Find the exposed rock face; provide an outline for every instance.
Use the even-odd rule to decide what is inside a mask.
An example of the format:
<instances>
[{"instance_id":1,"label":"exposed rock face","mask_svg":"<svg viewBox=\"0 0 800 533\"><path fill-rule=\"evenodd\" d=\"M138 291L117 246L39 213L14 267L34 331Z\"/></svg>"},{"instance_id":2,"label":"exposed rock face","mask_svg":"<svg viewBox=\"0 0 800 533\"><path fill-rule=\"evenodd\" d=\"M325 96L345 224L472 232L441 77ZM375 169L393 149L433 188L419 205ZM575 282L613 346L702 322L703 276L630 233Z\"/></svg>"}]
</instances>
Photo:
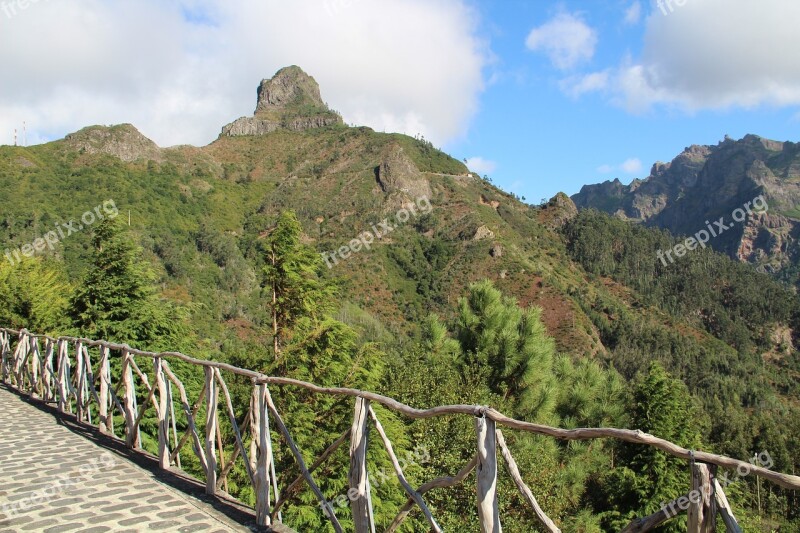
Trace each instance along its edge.
<instances>
[{"instance_id":1,"label":"exposed rock face","mask_svg":"<svg viewBox=\"0 0 800 533\"><path fill-rule=\"evenodd\" d=\"M668 229L675 235L691 235L707 226L706 222L725 217L726 221L731 222L733 211L762 194L768 205L767 213L751 213L709 243L714 248L740 260L755 263L769 271L776 272L788 263L800 260L800 247L796 238L800 232L800 213L796 209L800 204L800 143L772 141L753 135L748 135L737 141L727 138L715 146L690 146L670 163L655 163L649 177L626 186L617 180L583 187L572 199L579 208L596 208L621 217Z\"/></svg>"},{"instance_id":2,"label":"exposed rock face","mask_svg":"<svg viewBox=\"0 0 800 533\"><path fill-rule=\"evenodd\" d=\"M314 79L297 66L290 66L280 70L270 79L262 80L257 92L258 100L255 114L263 111L280 110L292 106L301 106L305 105L323 108L327 108L321 97L319 86Z\"/></svg>"},{"instance_id":3,"label":"exposed rock face","mask_svg":"<svg viewBox=\"0 0 800 533\"><path fill-rule=\"evenodd\" d=\"M563 226L577 215L578 209L573 201L565 193L559 193L547 203L539 213L538 220L544 225L552 229L556 229Z\"/></svg>"},{"instance_id":4,"label":"exposed rock face","mask_svg":"<svg viewBox=\"0 0 800 533\"><path fill-rule=\"evenodd\" d=\"M495 235L493 231L488 228L487 226L483 225L477 229L475 235L473 236L473 240L494 239Z\"/></svg>"},{"instance_id":5,"label":"exposed rock face","mask_svg":"<svg viewBox=\"0 0 800 533\"><path fill-rule=\"evenodd\" d=\"M65 137L65 141L74 149L80 152L92 154L105 153L127 162L143 159L162 160L161 150L154 142L143 135L131 124L123 124L109 127L101 126L93 126L82 129Z\"/></svg>"},{"instance_id":6,"label":"exposed rock face","mask_svg":"<svg viewBox=\"0 0 800 533\"><path fill-rule=\"evenodd\" d=\"M414 199L431 196L431 189L428 181L415 164L398 144L390 144L384 152L381 163L376 169L376 178L379 185L384 192L388 194L399 192L404 194L410 199Z\"/></svg>"},{"instance_id":7,"label":"exposed rock face","mask_svg":"<svg viewBox=\"0 0 800 533\"><path fill-rule=\"evenodd\" d=\"M263 80L257 90L257 106L253 117L242 117L223 127L222 136L264 135L280 130L301 131L311 129L343 124L341 117L335 112L330 110L322 100L319 87L316 81L296 65L279 70L273 78Z\"/></svg>"}]
</instances>

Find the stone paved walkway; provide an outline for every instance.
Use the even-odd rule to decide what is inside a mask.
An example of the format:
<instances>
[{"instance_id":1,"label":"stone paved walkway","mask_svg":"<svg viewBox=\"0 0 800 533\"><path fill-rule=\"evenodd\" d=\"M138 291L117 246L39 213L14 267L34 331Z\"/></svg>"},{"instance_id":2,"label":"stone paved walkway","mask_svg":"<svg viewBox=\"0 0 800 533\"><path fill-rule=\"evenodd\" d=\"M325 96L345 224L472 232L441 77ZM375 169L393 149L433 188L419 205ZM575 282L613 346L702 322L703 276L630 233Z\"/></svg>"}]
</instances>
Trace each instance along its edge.
<instances>
[{"instance_id":1,"label":"stone paved walkway","mask_svg":"<svg viewBox=\"0 0 800 533\"><path fill-rule=\"evenodd\" d=\"M175 473L150 471L135 464L123 449L107 438L98 437L96 433L56 415L50 408L33 404L0 385L0 532L82 532L165 531L184 532L199 531L218 532L251 531L246 525L251 518L244 509L234 509L239 516L231 517L226 505L218 500L208 503L187 494L161 481L159 477L173 477L192 487L192 482ZM148 461L140 453L139 463ZM194 490L202 490L197 483Z\"/></svg>"}]
</instances>

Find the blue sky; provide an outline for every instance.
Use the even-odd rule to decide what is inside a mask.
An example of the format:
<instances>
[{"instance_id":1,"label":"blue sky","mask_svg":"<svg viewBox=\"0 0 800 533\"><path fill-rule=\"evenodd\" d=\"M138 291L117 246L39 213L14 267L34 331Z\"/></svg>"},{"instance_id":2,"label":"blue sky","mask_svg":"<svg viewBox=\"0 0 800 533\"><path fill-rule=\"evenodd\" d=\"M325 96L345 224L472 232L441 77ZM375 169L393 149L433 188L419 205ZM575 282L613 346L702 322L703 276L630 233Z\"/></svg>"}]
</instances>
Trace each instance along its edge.
<instances>
[{"instance_id":1,"label":"blue sky","mask_svg":"<svg viewBox=\"0 0 800 533\"><path fill-rule=\"evenodd\" d=\"M583 184L618 178L626 183L647 176L654 161L669 161L690 144L715 144L728 135L737 139L751 132L771 139L800 141L800 2L793 0L297 0L57 0L30 2L6 0L0 3L0 64L4 65L0 93L0 145L13 143L13 131L26 125L29 145L54 140L87 125L131 123L161 146L181 144L205 145L215 140L224 124L253 112L257 84L286 65L298 64L318 80L324 99L350 123L426 137L498 185L535 203L560 191L575 194Z\"/></svg>"},{"instance_id":2,"label":"blue sky","mask_svg":"<svg viewBox=\"0 0 800 533\"><path fill-rule=\"evenodd\" d=\"M737 105L716 109L688 109L673 105L655 105L648 109L631 111L598 93L570 96L561 87L559 81L575 73L593 72L617 66L625 56L641 57L647 18L653 14L656 19L680 16L679 10L690 8L676 6L666 17L655 4L641 3L640 19L624 21L634 3L615 0L567 1L556 3L513 1L482 1L476 4L480 14L481 30L491 41L491 48L496 58L489 68L494 78L481 96L479 109L465 138L447 144L444 149L460 157L479 157L490 162L485 169L496 184L536 202L562 191L573 194L584 184L618 178L625 183L647 176L654 161L670 161L690 144L715 144L728 135L736 139L751 133L778 140L800 141L799 105L772 105L768 103L745 109ZM597 39L596 50L590 59L565 72L553 66L546 54L526 48L526 39L532 30L565 13L574 15L596 31ZM800 43L799 39L794 49L782 50L800 64ZM709 27L708 39L715 39L714 29Z\"/></svg>"}]
</instances>

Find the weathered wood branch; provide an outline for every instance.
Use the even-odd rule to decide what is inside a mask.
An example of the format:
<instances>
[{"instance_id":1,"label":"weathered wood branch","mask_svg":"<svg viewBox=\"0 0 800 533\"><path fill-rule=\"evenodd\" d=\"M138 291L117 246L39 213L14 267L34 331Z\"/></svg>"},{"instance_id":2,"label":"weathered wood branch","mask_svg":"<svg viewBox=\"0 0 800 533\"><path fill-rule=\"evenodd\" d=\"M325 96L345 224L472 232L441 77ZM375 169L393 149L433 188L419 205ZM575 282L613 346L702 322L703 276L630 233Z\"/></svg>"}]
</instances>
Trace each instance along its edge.
<instances>
[{"instance_id":1,"label":"weathered wood branch","mask_svg":"<svg viewBox=\"0 0 800 533\"><path fill-rule=\"evenodd\" d=\"M369 406L369 413L387 451L399 481L411 499L413 499L425 516L432 530L437 533L441 533L442 529L436 521L427 505L421 495L411 487L406 478L400 465L391 443L373 409Z\"/></svg>"},{"instance_id":2,"label":"weathered wood branch","mask_svg":"<svg viewBox=\"0 0 800 533\"><path fill-rule=\"evenodd\" d=\"M499 517L499 508L497 498L497 467L496 444L496 423L492 420L483 416L475 417L475 426L477 437L478 463L476 469L476 479L478 514L482 533L501 533L502 529Z\"/></svg>"},{"instance_id":3,"label":"weathered wood branch","mask_svg":"<svg viewBox=\"0 0 800 533\"><path fill-rule=\"evenodd\" d=\"M712 481L714 482L715 496L716 502L720 516L722 519L728 533L742 533L742 530L735 518L729 503L723 489L716 478Z\"/></svg>"},{"instance_id":4,"label":"weathered wood branch","mask_svg":"<svg viewBox=\"0 0 800 533\"><path fill-rule=\"evenodd\" d=\"M313 473L318 468L349 438L351 431L350 427L342 433L340 437L329 446L308 469L309 473ZM277 516L277 513L284 504L296 494L298 489L304 481L304 476L300 473L285 490L282 497L274 504L272 515L274 520Z\"/></svg>"},{"instance_id":5,"label":"weathered wood branch","mask_svg":"<svg viewBox=\"0 0 800 533\"><path fill-rule=\"evenodd\" d=\"M668 503L664 504L660 510L646 517L636 519L623 529L620 533L643 533L651 531L667 521L684 512L685 508L681 508L681 502L688 502L689 494L676 498Z\"/></svg>"},{"instance_id":6,"label":"weathered wood branch","mask_svg":"<svg viewBox=\"0 0 800 533\"><path fill-rule=\"evenodd\" d=\"M228 388L221 375L219 369L214 369L215 374L224 396L228 415L235 435L238 453L230 458L230 466L232 467L238 454L241 454L244 460L245 467L252 484L255 486L255 480L254 476L241 434L242 431L245 431L250 419L249 415L245 418L241 432L237 423L231 397ZM224 467L223 471L226 477L230 468Z\"/></svg>"},{"instance_id":7,"label":"weathered wood branch","mask_svg":"<svg viewBox=\"0 0 800 533\"><path fill-rule=\"evenodd\" d=\"M272 400L269 390L265 387L267 405L275 420L276 425L286 441L295 459L309 486L315 494L336 532L337 533L342 533L343 529L336 516L331 504L327 501L306 467L306 464L297 446L283 421Z\"/></svg>"},{"instance_id":8,"label":"weathered wood branch","mask_svg":"<svg viewBox=\"0 0 800 533\"><path fill-rule=\"evenodd\" d=\"M355 533L374 533L375 527L371 505L367 464L367 456L369 428L368 422L369 416L369 402L361 398L356 398L355 403L354 417L350 433L351 437L349 454L350 458L350 466L348 474L348 491Z\"/></svg>"},{"instance_id":9,"label":"weathered wood branch","mask_svg":"<svg viewBox=\"0 0 800 533\"><path fill-rule=\"evenodd\" d=\"M520 473L517 465L506 443L501 430L497 428L496 433L496 438L510 475L518 489L533 509L536 516L546 530L552 533L561 533L559 528L555 524L544 512L539 505L531 490L525 483Z\"/></svg>"},{"instance_id":10,"label":"weathered wood branch","mask_svg":"<svg viewBox=\"0 0 800 533\"><path fill-rule=\"evenodd\" d=\"M477 466L478 458L476 454L455 476L445 476L437 478L420 486L416 492L422 495L435 488L448 488L461 483ZM413 498L409 498L385 532L386 533L394 533L405 520L410 512L417 503Z\"/></svg>"},{"instance_id":11,"label":"weathered wood branch","mask_svg":"<svg viewBox=\"0 0 800 533\"><path fill-rule=\"evenodd\" d=\"M216 494L217 467L216 448L215 440L216 436L218 396L218 387L215 378L215 370L211 367L205 367L206 395L206 412L205 435L205 451L207 463L206 474L206 494L212 495Z\"/></svg>"},{"instance_id":12,"label":"weathered wood branch","mask_svg":"<svg viewBox=\"0 0 800 533\"><path fill-rule=\"evenodd\" d=\"M195 423L194 417L202 402L203 395L207 392L205 383L196 404L194 408L190 408L185 388L180 380L174 374L171 370L168 364L164 361L164 371L172 382L178 387L182 406L187 417L187 422L188 428L187 433L193 440L193 448L199 460L204 471L208 471L208 464L203 447L200 440ZM173 451L173 455L170 460L174 462L174 457L179 451L183 444L181 444Z\"/></svg>"},{"instance_id":13,"label":"weathered wood branch","mask_svg":"<svg viewBox=\"0 0 800 533\"><path fill-rule=\"evenodd\" d=\"M716 503L713 493L714 489L711 472L707 464L691 463L692 489L689 494L688 525L688 533L714 533L716 525Z\"/></svg>"}]
</instances>

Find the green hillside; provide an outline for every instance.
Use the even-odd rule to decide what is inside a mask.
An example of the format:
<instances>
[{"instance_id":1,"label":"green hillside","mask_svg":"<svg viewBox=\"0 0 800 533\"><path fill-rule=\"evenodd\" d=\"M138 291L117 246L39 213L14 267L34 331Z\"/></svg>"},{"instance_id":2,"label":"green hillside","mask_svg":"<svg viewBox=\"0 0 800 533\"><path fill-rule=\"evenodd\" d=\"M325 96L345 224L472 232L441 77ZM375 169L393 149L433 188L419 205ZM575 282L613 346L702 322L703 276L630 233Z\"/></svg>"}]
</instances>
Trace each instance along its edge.
<instances>
[{"instance_id":1,"label":"green hillside","mask_svg":"<svg viewBox=\"0 0 800 533\"><path fill-rule=\"evenodd\" d=\"M72 307L88 278L106 241L96 239L100 221L80 220L87 211L107 218L114 208L122 237L135 243L132 262L145 266L135 277L147 280L158 335L150 336L148 323L116 330L141 346L179 349L201 356L342 385L353 373L336 371L313 373L310 365L349 354L344 366L358 371L358 381L417 407L464 402L489 403L524 418L569 427L606 425L639 428L688 446L698 446L745 460L766 449L780 471L794 472L800 464L800 407L797 403L800 361L794 347L798 298L778 282L712 251L702 251L666 269L654 253L674 243L665 232L632 226L591 210L578 213L563 195L542 206L531 206L491 185L424 140L337 124L298 131L282 129L263 135L223 136L209 146L155 149L130 126L88 128L60 141L33 147L0 147L0 251L11 254L71 221L84 228L35 253L34 261L0 263L0 323L44 332L92 334L99 321L80 320ZM547 512L567 531L616 530L677 494L689 482L683 465L666 460L649 472L639 449L610 442L565 445L541 438L519 437L511 442L523 473ZM281 213L295 212L302 232L296 245L338 257L329 269L321 258L314 267L335 297L287 326L285 362L274 363L271 310L264 272L273 229ZM425 434L435 460L413 474L418 481L457 470L465 460L472 429L442 422L395 423L393 429L410 448ZM747 529L798 523L797 497L752 479L741 480L728 494ZM449 531L468 527L467 488L431 497ZM501 487L509 531L537 529L508 485ZM309 495L303 494L286 512L302 525L322 527ZM381 521L387 519L398 499L385 493L376 498ZM316 451L314 422L306 419L298 441ZM38 296L53 298L47 310L26 305ZM661 405L663 419L651 420L643 407ZM375 237L365 247L365 232Z\"/></svg>"}]
</instances>

